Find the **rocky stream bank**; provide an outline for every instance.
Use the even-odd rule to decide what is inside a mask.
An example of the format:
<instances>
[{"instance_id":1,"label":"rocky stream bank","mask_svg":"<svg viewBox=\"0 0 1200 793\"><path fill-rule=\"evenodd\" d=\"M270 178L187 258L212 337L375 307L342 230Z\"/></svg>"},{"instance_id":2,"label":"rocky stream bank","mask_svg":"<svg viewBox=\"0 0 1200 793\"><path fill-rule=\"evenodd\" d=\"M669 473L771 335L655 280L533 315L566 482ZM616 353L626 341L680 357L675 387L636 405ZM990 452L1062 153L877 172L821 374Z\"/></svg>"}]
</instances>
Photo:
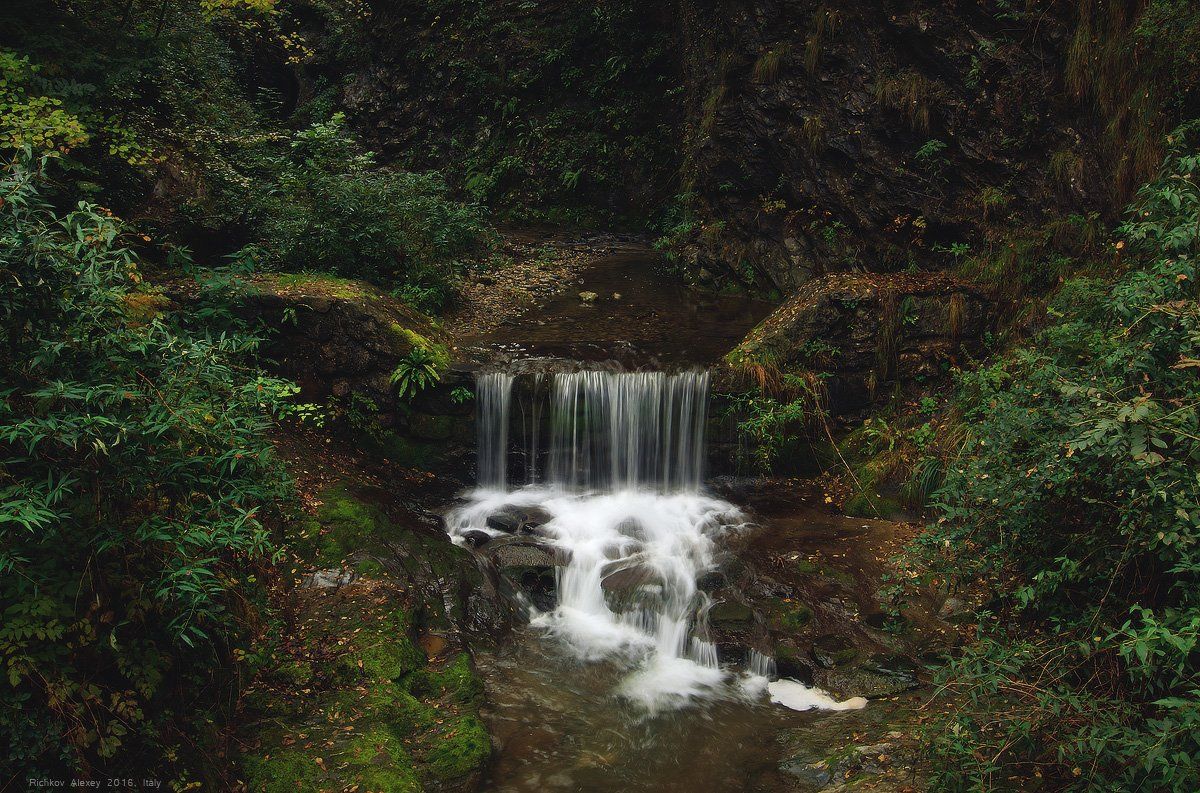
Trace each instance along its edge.
<instances>
[{"instance_id":1,"label":"rocky stream bank","mask_svg":"<svg viewBox=\"0 0 1200 793\"><path fill-rule=\"evenodd\" d=\"M637 290L651 257L606 242L598 249L567 245L555 280L527 293L527 311L489 312L482 303L508 276L471 287L481 304L464 306L454 324L433 324L393 300L355 284L305 281L265 283L247 305L283 330L276 344L280 368L299 377L306 394L335 411L338 420L325 429L285 429L277 440L304 497L300 516L283 530L292 554L290 574L270 587L284 621L267 629L259 663L264 671L243 695L241 738L247 787L252 790L698 789L727 790L920 790L919 752L913 730L920 719L927 665L965 629L932 593L899 605L884 593L893 555L916 531L915 524L842 517L814 482L718 477L708 488L746 513L744 524L723 536L714 564L695 582L707 601L707 633L729 673L745 669L755 655L773 658L778 674L827 691L837 698L867 697L866 709L849 712L794 711L754 699L719 700L648 720L611 699L612 667L574 665L528 626L528 608L554 610L567 557L545 528L548 516L536 509L498 509L485 528L451 543L441 516L473 475L473 376L489 347L502 362L608 349L633 365L680 359L684 347L653 350L660 325L691 322L711 364L767 311L749 304L641 304ZM443 381L409 401L397 399L387 373L419 344L447 356ZM651 582L635 567L605 575L604 590L612 597L633 596ZM772 317L750 339L787 338L788 328ZM577 297L591 285L602 284L609 299L597 306ZM561 344L560 328L577 324L595 336ZM629 301L609 285L633 277ZM697 752L705 758L685 772L680 763ZM491 316L481 327L469 327L471 316Z\"/></svg>"}]
</instances>

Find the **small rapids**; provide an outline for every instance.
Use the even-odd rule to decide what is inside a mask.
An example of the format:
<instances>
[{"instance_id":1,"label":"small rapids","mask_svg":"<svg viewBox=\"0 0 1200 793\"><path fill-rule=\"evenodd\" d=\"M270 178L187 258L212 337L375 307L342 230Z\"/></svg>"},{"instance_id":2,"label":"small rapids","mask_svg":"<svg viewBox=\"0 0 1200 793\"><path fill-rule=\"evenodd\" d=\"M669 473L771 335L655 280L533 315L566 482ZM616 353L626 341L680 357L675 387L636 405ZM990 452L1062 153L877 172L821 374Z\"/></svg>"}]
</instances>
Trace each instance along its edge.
<instances>
[{"instance_id":1,"label":"small rapids","mask_svg":"<svg viewBox=\"0 0 1200 793\"><path fill-rule=\"evenodd\" d=\"M754 652L741 676L721 667L705 619L713 600L697 586L698 577L715 568L717 543L722 534L746 525L747 517L734 505L702 492L709 377L703 370L676 373L584 371L518 377L498 371L477 377L479 486L446 516L448 528L456 538L479 530L495 537L505 533L488 526L488 517L512 508L536 510L543 518L536 528L540 543L554 547L562 563L556 568L557 604L551 611L533 614L532 625L553 637L580 662L613 662L625 670L615 693L651 714L678 709L696 701L737 698L761 701L768 689L773 700L795 709L848 707L794 681L771 681L775 668L770 658Z\"/></svg>"}]
</instances>

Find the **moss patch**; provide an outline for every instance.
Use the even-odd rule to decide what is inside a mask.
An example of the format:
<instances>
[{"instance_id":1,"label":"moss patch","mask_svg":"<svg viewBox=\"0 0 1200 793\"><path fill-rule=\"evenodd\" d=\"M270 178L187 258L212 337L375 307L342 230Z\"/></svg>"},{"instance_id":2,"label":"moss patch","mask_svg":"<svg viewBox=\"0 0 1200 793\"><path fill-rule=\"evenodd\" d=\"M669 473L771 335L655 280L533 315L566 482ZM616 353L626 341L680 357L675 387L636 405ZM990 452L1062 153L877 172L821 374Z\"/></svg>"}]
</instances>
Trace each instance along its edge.
<instances>
[{"instance_id":1,"label":"moss patch","mask_svg":"<svg viewBox=\"0 0 1200 793\"><path fill-rule=\"evenodd\" d=\"M449 723L446 728L432 741L424 759L428 765L428 771L434 779L448 781L463 777L482 767L490 756L491 746L487 732L479 718L472 713Z\"/></svg>"},{"instance_id":2,"label":"moss patch","mask_svg":"<svg viewBox=\"0 0 1200 793\"><path fill-rule=\"evenodd\" d=\"M281 292L298 292L351 300L372 296L371 289L361 281L334 276L326 273L290 273L270 276L264 279L266 284Z\"/></svg>"},{"instance_id":3,"label":"moss patch","mask_svg":"<svg viewBox=\"0 0 1200 793\"><path fill-rule=\"evenodd\" d=\"M807 606L789 599L781 598L775 598L764 604L767 614L768 627L773 631L784 633L794 633L804 628L811 620L813 616L813 610Z\"/></svg>"},{"instance_id":4,"label":"moss patch","mask_svg":"<svg viewBox=\"0 0 1200 793\"><path fill-rule=\"evenodd\" d=\"M354 552L377 548L382 541L393 540L402 533L381 509L357 496L349 486L343 484L328 488L317 495L321 503L314 520L302 522L298 525L298 544L302 551L309 550L316 565L326 567L339 565Z\"/></svg>"},{"instance_id":5,"label":"moss patch","mask_svg":"<svg viewBox=\"0 0 1200 793\"><path fill-rule=\"evenodd\" d=\"M245 741L258 746L242 758L249 790L265 792L345 790L403 792L443 788L445 783L467 780L482 772L491 754L491 741L478 715L483 687L465 651L431 663L414 640L413 604L402 608L404 592L383 581L364 581L334 591L308 591L296 624L303 625L303 644L283 642L289 655L251 688L246 698L258 720L245 726Z\"/></svg>"}]
</instances>

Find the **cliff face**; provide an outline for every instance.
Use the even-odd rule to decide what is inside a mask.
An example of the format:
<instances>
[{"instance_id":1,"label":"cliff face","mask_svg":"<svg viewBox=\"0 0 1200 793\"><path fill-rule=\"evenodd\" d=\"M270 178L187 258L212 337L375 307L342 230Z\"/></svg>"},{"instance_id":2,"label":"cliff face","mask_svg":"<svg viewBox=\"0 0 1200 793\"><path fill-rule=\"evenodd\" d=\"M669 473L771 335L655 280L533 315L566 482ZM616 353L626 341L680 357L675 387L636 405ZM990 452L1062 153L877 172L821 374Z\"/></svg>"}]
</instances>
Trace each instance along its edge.
<instances>
[{"instance_id":1,"label":"cliff face","mask_svg":"<svg viewBox=\"0 0 1200 793\"><path fill-rule=\"evenodd\" d=\"M1075 214L1081 236L1093 217L1110 214L1116 197L1106 182L1114 167L1103 156L1089 116L1064 84L1064 53L1075 25L1068 9L1049 6L1041 13L1015 13L1008 3L879 2L821 3L810 0L755 0L751 2L684 2L681 16L689 86L686 159L682 175L700 230L688 241L689 262L714 274L730 268L748 286L773 286L786 294L819 273L851 269L882 271L948 265L988 247L1043 245L1056 229L1044 230L1049 221Z\"/></svg>"},{"instance_id":2,"label":"cliff face","mask_svg":"<svg viewBox=\"0 0 1200 793\"><path fill-rule=\"evenodd\" d=\"M1053 285L1072 257L1095 254L1102 229L1159 159L1158 141L1195 91L1176 79L1182 67L1163 64L1165 46L1153 42L1154 22L1139 0L1045 0L1041 2L900 0L676 0L659 4L451 0L436 3L372 2L366 59L346 85L343 97L381 148L409 167L443 167L466 192L519 220L633 224L663 229L692 280L783 296L825 271L943 269L1016 292ZM1170 88L1154 89L1165 74L1177 75Z\"/></svg>"},{"instance_id":3,"label":"cliff face","mask_svg":"<svg viewBox=\"0 0 1200 793\"><path fill-rule=\"evenodd\" d=\"M681 98L673 30L673 3L645 4L622 0L599 4L575 0L449 0L429 2L375 0L367 19L367 62L359 66L344 88L342 98L383 152L408 167L444 169L468 195L490 204L502 216L525 222L544 220L575 225L639 225L669 197L679 163L677 134Z\"/></svg>"}]
</instances>

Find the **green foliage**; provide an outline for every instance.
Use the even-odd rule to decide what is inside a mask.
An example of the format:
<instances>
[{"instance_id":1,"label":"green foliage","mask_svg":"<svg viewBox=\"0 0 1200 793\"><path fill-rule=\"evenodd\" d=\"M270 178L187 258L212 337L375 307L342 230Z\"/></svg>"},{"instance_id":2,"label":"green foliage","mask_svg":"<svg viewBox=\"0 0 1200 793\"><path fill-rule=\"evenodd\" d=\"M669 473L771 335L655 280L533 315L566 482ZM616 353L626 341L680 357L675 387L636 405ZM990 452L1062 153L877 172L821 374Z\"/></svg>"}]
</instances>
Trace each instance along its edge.
<instances>
[{"instance_id":1,"label":"green foliage","mask_svg":"<svg viewBox=\"0 0 1200 793\"><path fill-rule=\"evenodd\" d=\"M0 178L0 258L5 264L0 292L0 448L0 610L0 658L8 681L0 694L0 765L31 771L58 767L136 769L137 757L164 752L162 728L171 711L202 713L223 686L215 669L237 637L239 616L247 608L253 565L273 553L265 521L289 488L266 438L270 415L295 388L260 375L246 363L259 344L225 307L232 274L213 273L202 285L200 302L187 315L160 312L161 301L145 289L125 226L107 210L85 203L59 217L38 196L39 172L24 161L6 168Z\"/></svg>"},{"instance_id":2,"label":"green foliage","mask_svg":"<svg viewBox=\"0 0 1200 793\"><path fill-rule=\"evenodd\" d=\"M824 420L824 393L821 378L809 374L797 375L784 373L778 376L778 382L763 382L758 389L750 393L729 395L730 411L737 419L736 431L739 439L739 455L761 473L769 473L780 460L782 452L818 423Z\"/></svg>"},{"instance_id":3,"label":"green foliage","mask_svg":"<svg viewBox=\"0 0 1200 793\"><path fill-rule=\"evenodd\" d=\"M360 152L346 128L344 116L338 112L327 122L314 124L293 136L288 154L271 163L271 170L278 174L276 184L258 197L252 213L262 234L261 246L270 267L295 270L319 265L322 270L396 287L420 309L437 310L448 300L454 279L466 268L469 257L486 252L490 234L479 207L450 200L445 184L438 175L401 172L377 167L372 154Z\"/></svg>"},{"instance_id":4,"label":"green foliage","mask_svg":"<svg viewBox=\"0 0 1200 793\"><path fill-rule=\"evenodd\" d=\"M980 641L943 673L948 712L930 731L940 789L1049 789L1192 791L1200 787L1200 669L1196 659L1200 632L1200 478L1200 380L1200 308L1197 303L1197 257L1200 253L1200 163L1193 124L1172 136L1176 149L1157 179L1142 189L1121 234L1140 258L1139 266L1109 285L1082 279L1067 284L1049 309L1056 322L1024 348L959 380L958 402L971 432L961 455L949 462L938 498L939 519L919 541L918 549L943 580L981 585L991 609L980 615Z\"/></svg>"},{"instance_id":5,"label":"green foliage","mask_svg":"<svg viewBox=\"0 0 1200 793\"><path fill-rule=\"evenodd\" d=\"M400 362L391 375L391 382L396 385L400 398L411 399L422 391L438 383L441 376L441 366L437 356L428 347L416 346Z\"/></svg>"},{"instance_id":6,"label":"green foliage","mask_svg":"<svg viewBox=\"0 0 1200 793\"><path fill-rule=\"evenodd\" d=\"M64 110L60 99L43 95L30 96L30 85L38 70L28 59L0 49L0 143L0 148L19 150L29 148L40 154L65 154L72 148L87 141L88 135L78 117Z\"/></svg>"}]
</instances>

